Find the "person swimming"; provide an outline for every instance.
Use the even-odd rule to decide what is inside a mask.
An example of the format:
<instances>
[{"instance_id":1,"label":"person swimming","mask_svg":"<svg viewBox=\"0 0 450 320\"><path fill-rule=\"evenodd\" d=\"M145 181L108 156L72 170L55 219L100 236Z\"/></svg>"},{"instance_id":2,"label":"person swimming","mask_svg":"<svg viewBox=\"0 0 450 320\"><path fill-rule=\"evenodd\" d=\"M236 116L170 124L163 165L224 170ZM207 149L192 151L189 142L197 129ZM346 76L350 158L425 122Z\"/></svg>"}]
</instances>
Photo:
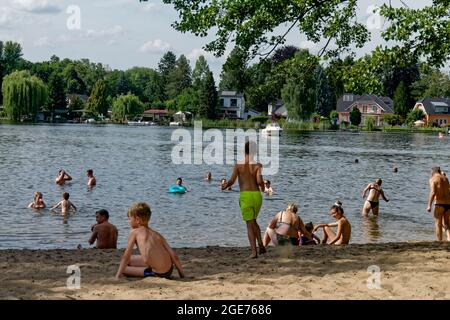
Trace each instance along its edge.
<instances>
[{"instance_id":1,"label":"person swimming","mask_svg":"<svg viewBox=\"0 0 450 320\"><path fill-rule=\"evenodd\" d=\"M35 192L34 196L34 200L28 206L28 208L38 209L42 209L46 208L46 205L43 200L43 196L41 192Z\"/></svg>"}]
</instances>

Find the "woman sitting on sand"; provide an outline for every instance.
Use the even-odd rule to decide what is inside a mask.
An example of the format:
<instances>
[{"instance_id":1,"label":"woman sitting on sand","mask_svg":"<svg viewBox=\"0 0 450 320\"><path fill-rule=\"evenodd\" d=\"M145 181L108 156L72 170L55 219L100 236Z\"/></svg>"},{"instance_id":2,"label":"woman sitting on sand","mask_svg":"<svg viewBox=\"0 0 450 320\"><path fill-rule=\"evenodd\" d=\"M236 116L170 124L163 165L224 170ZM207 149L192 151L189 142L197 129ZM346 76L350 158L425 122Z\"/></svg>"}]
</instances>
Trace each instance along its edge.
<instances>
[{"instance_id":1,"label":"woman sitting on sand","mask_svg":"<svg viewBox=\"0 0 450 320\"><path fill-rule=\"evenodd\" d=\"M297 215L298 207L293 203L289 203L285 211L278 212L271 221L268 227L264 236L263 243L266 248L270 243L275 246L280 245L291 244L297 246L299 245L299 232L305 235L309 238L312 238L311 232L307 231L301 218Z\"/></svg>"},{"instance_id":2,"label":"woman sitting on sand","mask_svg":"<svg viewBox=\"0 0 450 320\"><path fill-rule=\"evenodd\" d=\"M35 191L34 198L33 202L28 205L28 208L38 209L42 209L46 208L46 206L43 200L43 196L41 192L36 192Z\"/></svg>"}]
</instances>

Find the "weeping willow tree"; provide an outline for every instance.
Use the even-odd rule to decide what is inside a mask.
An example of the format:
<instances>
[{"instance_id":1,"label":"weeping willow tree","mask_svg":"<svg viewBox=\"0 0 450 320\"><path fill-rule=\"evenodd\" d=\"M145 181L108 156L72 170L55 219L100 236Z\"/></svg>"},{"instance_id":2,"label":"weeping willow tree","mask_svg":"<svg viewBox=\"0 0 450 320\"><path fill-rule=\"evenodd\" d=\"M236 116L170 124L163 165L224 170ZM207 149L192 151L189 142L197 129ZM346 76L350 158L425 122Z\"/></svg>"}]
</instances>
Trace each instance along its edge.
<instances>
[{"instance_id":1,"label":"weeping willow tree","mask_svg":"<svg viewBox=\"0 0 450 320\"><path fill-rule=\"evenodd\" d=\"M36 77L31 75L28 71L16 71L5 77L3 81L2 87L4 110L8 118L15 121L19 121L24 116L30 116L34 118L38 110L46 103L48 95L46 86L43 81Z\"/></svg>"}]
</instances>

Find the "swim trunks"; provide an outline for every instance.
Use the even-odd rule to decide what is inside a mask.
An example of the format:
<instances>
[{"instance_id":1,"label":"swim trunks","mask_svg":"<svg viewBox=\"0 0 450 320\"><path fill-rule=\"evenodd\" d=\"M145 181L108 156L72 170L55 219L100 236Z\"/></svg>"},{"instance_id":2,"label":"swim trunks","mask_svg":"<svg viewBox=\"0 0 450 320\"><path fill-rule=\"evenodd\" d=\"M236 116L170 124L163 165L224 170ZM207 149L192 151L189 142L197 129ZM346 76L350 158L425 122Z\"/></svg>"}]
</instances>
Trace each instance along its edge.
<instances>
[{"instance_id":1,"label":"swim trunks","mask_svg":"<svg viewBox=\"0 0 450 320\"><path fill-rule=\"evenodd\" d=\"M240 199L239 203L242 215L244 221L256 220L262 205L262 194L258 191L240 191Z\"/></svg>"},{"instance_id":2,"label":"swim trunks","mask_svg":"<svg viewBox=\"0 0 450 320\"><path fill-rule=\"evenodd\" d=\"M377 201L371 201L367 200L370 204L371 205L371 209L377 208L379 206L379 202Z\"/></svg>"},{"instance_id":3,"label":"swim trunks","mask_svg":"<svg viewBox=\"0 0 450 320\"><path fill-rule=\"evenodd\" d=\"M442 207L445 211L443 212L445 212L449 210L450 210L450 204L435 204L435 206L437 206Z\"/></svg>"},{"instance_id":4,"label":"swim trunks","mask_svg":"<svg viewBox=\"0 0 450 320\"><path fill-rule=\"evenodd\" d=\"M169 279L170 278L173 271L173 265L172 265L168 272L164 273L157 273L153 272L151 268L148 268L144 270L144 277L157 277Z\"/></svg>"}]
</instances>

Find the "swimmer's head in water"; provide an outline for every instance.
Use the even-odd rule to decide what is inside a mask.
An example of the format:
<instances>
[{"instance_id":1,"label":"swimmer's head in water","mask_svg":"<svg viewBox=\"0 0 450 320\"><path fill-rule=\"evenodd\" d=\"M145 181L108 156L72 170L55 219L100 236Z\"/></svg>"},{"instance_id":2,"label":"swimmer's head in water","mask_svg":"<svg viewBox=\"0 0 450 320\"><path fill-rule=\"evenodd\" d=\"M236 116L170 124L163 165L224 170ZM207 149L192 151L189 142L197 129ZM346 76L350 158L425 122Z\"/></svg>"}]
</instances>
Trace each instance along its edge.
<instances>
[{"instance_id":1,"label":"swimmer's head in water","mask_svg":"<svg viewBox=\"0 0 450 320\"><path fill-rule=\"evenodd\" d=\"M355 159L355 163L359 163L359 160L357 159Z\"/></svg>"},{"instance_id":2,"label":"swimmer's head in water","mask_svg":"<svg viewBox=\"0 0 450 320\"><path fill-rule=\"evenodd\" d=\"M264 181L265 185L267 185L269 188L271 184L270 180L266 180Z\"/></svg>"},{"instance_id":3,"label":"swimmer's head in water","mask_svg":"<svg viewBox=\"0 0 450 320\"><path fill-rule=\"evenodd\" d=\"M34 196L35 201L40 200L38 199L42 199L43 196L41 192L36 192L35 191Z\"/></svg>"},{"instance_id":4,"label":"swimmer's head in water","mask_svg":"<svg viewBox=\"0 0 450 320\"><path fill-rule=\"evenodd\" d=\"M178 185L182 185L182 178L177 178L176 183Z\"/></svg>"},{"instance_id":5,"label":"swimmer's head in water","mask_svg":"<svg viewBox=\"0 0 450 320\"><path fill-rule=\"evenodd\" d=\"M70 196L69 193L65 192L64 192L62 196L64 200L68 200Z\"/></svg>"},{"instance_id":6,"label":"swimmer's head in water","mask_svg":"<svg viewBox=\"0 0 450 320\"><path fill-rule=\"evenodd\" d=\"M441 174L441 170L439 166L436 166L432 167L432 174Z\"/></svg>"},{"instance_id":7,"label":"swimmer's head in water","mask_svg":"<svg viewBox=\"0 0 450 320\"><path fill-rule=\"evenodd\" d=\"M257 146L255 142L253 141L247 141L245 144L245 155L249 155L252 156L256 155L257 151Z\"/></svg>"},{"instance_id":8,"label":"swimmer's head in water","mask_svg":"<svg viewBox=\"0 0 450 320\"><path fill-rule=\"evenodd\" d=\"M375 183L379 186L381 186L382 182L382 179L381 178L377 178L375 181Z\"/></svg>"},{"instance_id":9,"label":"swimmer's head in water","mask_svg":"<svg viewBox=\"0 0 450 320\"><path fill-rule=\"evenodd\" d=\"M222 178L221 181L222 184L226 183L226 179Z\"/></svg>"},{"instance_id":10,"label":"swimmer's head in water","mask_svg":"<svg viewBox=\"0 0 450 320\"><path fill-rule=\"evenodd\" d=\"M298 211L298 209L297 205L291 202L290 203L289 202L286 210L289 211L291 211L295 213L299 212Z\"/></svg>"},{"instance_id":11,"label":"swimmer's head in water","mask_svg":"<svg viewBox=\"0 0 450 320\"><path fill-rule=\"evenodd\" d=\"M87 170L87 174L88 176L92 176L93 175L93 171L94 170L91 169Z\"/></svg>"},{"instance_id":12,"label":"swimmer's head in water","mask_svg":"<svg viewBox=\"0 0 450 320\"><path fill-rule=\"evenodd\" d=\"M148 204L146 203L140 202L142 203L136 203L131 206L128 210L128 217L140 221L143 225L147 225L151 217L151 210Z\"/></svg>"},{"instance_id":13,"label":"swimmer's head in water","mask_svg":"<svg viewBox=\"0 0 450 320\"><path fill-rule=\"evenodd\" d=\"M211 179L212 177L212 173L211 172L207 172L206 177L207 179Z\"/></svg>"}]
</instances>

